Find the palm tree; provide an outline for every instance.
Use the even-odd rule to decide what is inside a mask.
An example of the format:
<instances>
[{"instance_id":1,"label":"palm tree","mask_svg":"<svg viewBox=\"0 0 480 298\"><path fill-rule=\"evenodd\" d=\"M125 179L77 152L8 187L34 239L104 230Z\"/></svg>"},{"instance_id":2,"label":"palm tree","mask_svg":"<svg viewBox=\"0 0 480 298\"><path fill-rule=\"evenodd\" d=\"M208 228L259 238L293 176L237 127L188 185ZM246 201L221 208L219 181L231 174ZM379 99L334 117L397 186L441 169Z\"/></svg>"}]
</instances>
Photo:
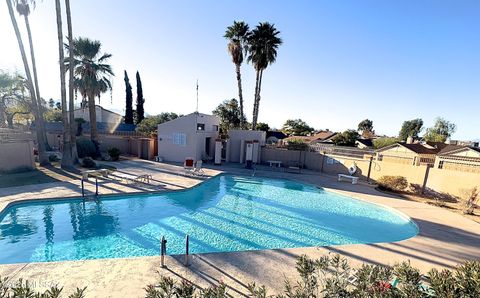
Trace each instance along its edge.
<instances>
[{"instance_id":1,"label":"palm tree","mask_svg":"<svg viewBox=\"0 0 480 298\"><path fill-rule=\"evenodd\" d=\"M274 25L267 22L263 22L258 24L255 29L253 29L251 34L248 39L248 53L247 61L252 63L256 71L256 81L253 113L252 126L252 130L255 130L257 124L259 111L260 95L263 72L268 66L276 61L278 47L282 44L282 39L277 36L281 33L276 29Z\"/></svg>"},{"instance_id":2,"label":"palm tree","mask_svg":"<svg viewBox=\"0 0 480 298\"><path fill-rule=\"evenodd\" d=\"M69 134L71 133L67 111L66 91L65 72L63 41L62 18L62 14L61 9L60 0L55 0L56 13L57 29L58 41L60 73L61 92L62 120L64 128L63 131L63 147L61 164L62 168L67 168L73 166L73 161L71 151L71 139Z\"/></svg>"},{"instance_id":3,"label":"palm tree","mask_svg":"<svg viewBox=\"0 0 480 298\"><path fill-rule=\"evenodd\" d=\"M16 36L23 63L28 86L36 122L36 132L37 138L39 159L40 165L49 165L48 157L46 154L46 140L42 109L41 108L40 97L38 89L38 81L36 78L36 67L30 28L28 20L29 10L30 12L29 6L26 1L16 2L17 7L17 11L23 13L26 24L29 37L31 57L32 59L32 64L35 76L35 81L37 86L36 90L34 86L31 72L21 34L13 10L12 0L6 0L7 5L10 17Z\"/></svg>"},{"instance_id":4,"label":"palm tree","mask_svg":"<svg viewBox=\"0 0 480 298\"><path fill-rule=\"evenodd\" d=\"M111 65L104 63L113 55L106 53L101 54L101 45L100 41L80 37L73 40L73 48L67 47L68 50L72 49L74 58L73 60L74 70L73 72L75 77L74 84L75 89L79 91L83 98L84 104L81 106L85 106L85 99L88 100L86 104L89 109L90 129L91 139L96 146L97 154L99 154L99 147L97 127L96 122L95 99L96 97L100 98L100 95L112 89L110 78L114 75L112 69ZM70 67L70 58L66 62L67 66Z\"/></svg>"},{"instance_id":5,"label":"palm tree","mask_svg":"<svg viewBox=\"0 0 480 298\"><path fill-rule=\"evenodd\" d=\"M244 52L246 49L246 43L248 39L250 33L248 24L242 21L234 21L233 25L229 26L226 31L224 37L229 40L227 48L232 58L232 62L235 64L238 87L239 98L240 112L240 117L241 121L240 126L243 129L245 125L244 116L243 102L242 85L241 76L241 72L240 68L244 58Z\"/></svg>"},{"instance_id":6,"label":"palm tree","mask_svg":"<svg viewBox=\"0 0 480 298\"><path fill-rule=\"evenodd\" d=\"M74 66L72 63L69 67L69 113L70 133L70 137L71 151L72 161L74 164L78 163L78 154L76 144L76 129L74 123L75 123L74 112ZM65 0L67 21L68 37L67 36L69 48L73 48L73 35L71 13L70 4L70 0ZM73 62L73 51L69 51L69 59Z\"/></svg>"}]
</instances>

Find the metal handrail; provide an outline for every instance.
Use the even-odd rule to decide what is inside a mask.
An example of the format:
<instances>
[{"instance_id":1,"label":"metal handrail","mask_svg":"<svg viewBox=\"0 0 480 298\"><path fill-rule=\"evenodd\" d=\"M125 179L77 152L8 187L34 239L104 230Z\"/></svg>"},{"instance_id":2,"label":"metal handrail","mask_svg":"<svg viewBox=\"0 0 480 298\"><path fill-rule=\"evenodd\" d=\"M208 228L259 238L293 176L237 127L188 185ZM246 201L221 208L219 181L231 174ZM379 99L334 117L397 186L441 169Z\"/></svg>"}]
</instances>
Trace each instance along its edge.
<instances>
[{"instance_id":1,"label":"metal handrail","mask_svg":"<svg viewBox=\"0 0 480 298\"><path fill-rule=\"evenodd\" d=\"M161 267L163 268L167 267L165 265L165 257L167 248L166 247L167 239L166 241L165 236L162 236L160 246L161 246L160 251L161 249Z\"/></svg>"},{"instance_id":2,"label":"metal handrail","mask_svg":"<svg viewBox=\"0 0 480 298\"><path fill-rule=\"evenodd\" d=\"M184 262L184 266L188 267L189 265L189 236L187 233L186 237L186 241L185 246L186 244L186 250Z\"/></svg>"}]
</instances>

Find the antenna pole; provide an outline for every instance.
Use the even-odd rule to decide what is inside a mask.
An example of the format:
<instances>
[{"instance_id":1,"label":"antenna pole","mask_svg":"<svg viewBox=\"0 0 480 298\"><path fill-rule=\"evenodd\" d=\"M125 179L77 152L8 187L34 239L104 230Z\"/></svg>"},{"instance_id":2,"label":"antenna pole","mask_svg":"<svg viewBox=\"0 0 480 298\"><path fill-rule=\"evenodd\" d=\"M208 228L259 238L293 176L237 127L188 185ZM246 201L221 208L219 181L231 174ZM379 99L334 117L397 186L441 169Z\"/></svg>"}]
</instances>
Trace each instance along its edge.
<instances>
[{"instance_id":1,"label":"antenna pole","mask_svg":"<svg viewBox=\"0 0 480 298\"><path fill-rule=\"evenodd\" d=\"M196 87L196 111L198 114L198 93L199 87L198 80L197 78Z\"/></svg>"}]
</instances>

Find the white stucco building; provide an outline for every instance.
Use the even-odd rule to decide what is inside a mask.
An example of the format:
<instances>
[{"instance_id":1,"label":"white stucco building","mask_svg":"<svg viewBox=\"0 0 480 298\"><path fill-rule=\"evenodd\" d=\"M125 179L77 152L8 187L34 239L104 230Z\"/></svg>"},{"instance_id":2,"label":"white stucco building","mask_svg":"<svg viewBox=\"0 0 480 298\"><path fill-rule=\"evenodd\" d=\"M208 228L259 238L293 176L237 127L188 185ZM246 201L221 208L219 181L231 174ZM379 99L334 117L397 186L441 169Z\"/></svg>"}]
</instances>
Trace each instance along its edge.
<instances>
[{"instance_id":1,"label":"white stucco building","mask_svg":"<svg viewBox=\"0 0 480 298\"><path fill-rule=\"evenodd\" d=\"M119 114L106 109L98 105L95 106L96 114L96 118L97 122L101 122L110 124L114 124L119 125L122 121L122 115ZM77 118L81 118L88 122L90 122L89 110L87 106L86 108L81 108L74 110L74 117Z\"/></svg>"},{"instance_id":2,"label":"white stucco building","mask_svg":"<svg viewBox=\"0 0 480 298\"><path fill-rule=\"evenodd\" d=\"M216 116L195 112L158 125L158 156L166 161L177 162L183 162L188 157L198 160L203 159L214 159L215 140L219 137L219 125L220 119Z\"/></svg>"}]
</instances>

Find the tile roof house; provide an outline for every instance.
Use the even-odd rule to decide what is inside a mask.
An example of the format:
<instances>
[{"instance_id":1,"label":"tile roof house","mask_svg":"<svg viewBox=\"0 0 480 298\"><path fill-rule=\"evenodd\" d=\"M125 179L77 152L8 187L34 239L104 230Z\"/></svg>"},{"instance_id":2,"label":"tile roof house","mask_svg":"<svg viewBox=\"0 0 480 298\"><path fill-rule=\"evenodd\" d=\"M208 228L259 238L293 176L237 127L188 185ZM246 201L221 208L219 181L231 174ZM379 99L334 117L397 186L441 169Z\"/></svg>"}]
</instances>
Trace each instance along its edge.
<instances>
[{"instance_id":1,"label":"tile roof house","mask_svg":"<svg viewBox=\"0 0 480 298\"><path fill-rule=\"evenodd\" d=\"M437 148L427 147L419 143L411 143L399 142L388 146L387 146L376 151L378 160L385 160L393 162L409 164L415 165L424 164L434 164L436 154L441 150Z\"/></svg>"},{"instance_id":2,"label":"tile roof house","mask_svg":"<svg viewBox=\"0 0 480 298\"><path fill-rule=\"evenodd\" d=\"M356 147L360 149L364 149L371 148L373 147L373 143L372 139L357 139L355 143Z\"/></svg>"},{"instance_id":3,"label":"tile roof house","mask_svg":"<svg viewBox=\"0 0 480 298\"><path fill-rule=\"evenodd\" d=\"M283 140L287 143L292 140L297 141L302 141L306 143L313 144L322 143L333 144L332 138L338 133L330 131L326 130L328 131L321 131L313 135L309 136L291 136Z\"/></svg>"},{"instance_id":4,"label":"tile roof house","mask_svg":"<svg viewBox=\"0 0 480 298\"><path fill-rule=\"evenodd\" d=\"M435 168L442 169L454 170L468 172L480 172L480 148L472 146L450 145L438 153L437 158L435 164Z\"/></svg>"},{"instance_id":5,"label":"tile roof house","mask_svg":"<svg viewBox=\"0 0 480 298\"><path fill-rule=\"evenodd\" d=\"M267 131L266 134L266 143L269 144L274 144L278 142L280 140L287 138L287 135L281 131Z\"/></svg>"}]
</instances>

